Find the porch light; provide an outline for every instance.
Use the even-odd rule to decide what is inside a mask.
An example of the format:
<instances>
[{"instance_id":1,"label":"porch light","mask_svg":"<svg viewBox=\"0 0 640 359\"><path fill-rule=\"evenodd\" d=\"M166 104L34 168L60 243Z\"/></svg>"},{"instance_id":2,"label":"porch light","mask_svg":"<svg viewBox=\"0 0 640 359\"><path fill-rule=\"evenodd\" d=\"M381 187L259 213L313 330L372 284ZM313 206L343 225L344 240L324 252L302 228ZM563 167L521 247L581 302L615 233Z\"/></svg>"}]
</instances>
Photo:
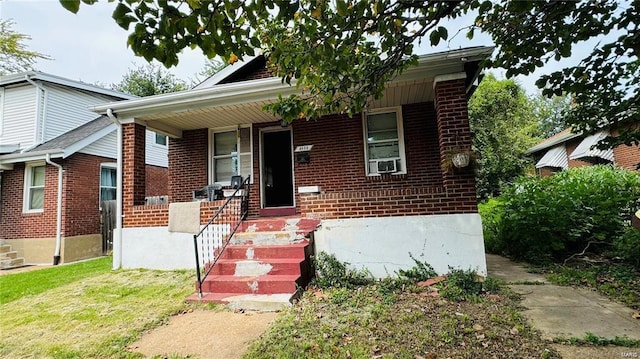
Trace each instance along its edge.
<instances>
[{"instance_id":1,"label":"porch light","mask_svg":"<svg viewBox=\"0 0 640 359\"><path fill-rule=\"evenodd\" d=\"M462 152L464 153L457 153L453 155L452 160L453 165L457 168L463 168L468 166L470 161L469 154Z\"/></svg>"}]
</instances>

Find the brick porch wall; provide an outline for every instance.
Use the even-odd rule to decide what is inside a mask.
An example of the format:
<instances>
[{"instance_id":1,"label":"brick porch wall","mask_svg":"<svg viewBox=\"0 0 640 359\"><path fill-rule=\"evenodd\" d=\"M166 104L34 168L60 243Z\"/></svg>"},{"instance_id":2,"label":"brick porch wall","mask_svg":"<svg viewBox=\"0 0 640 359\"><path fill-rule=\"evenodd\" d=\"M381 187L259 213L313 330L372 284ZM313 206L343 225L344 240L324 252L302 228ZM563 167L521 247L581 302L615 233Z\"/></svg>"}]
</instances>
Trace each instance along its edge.
<instances>
[{"instance_id":1,"label":"brick porch wall","mask_svg":"<svg viewBox=\"0 0 640 359\"><path fill-rule=\"evenodd\" d=\"M168 225L169 209L169 204L163 204L159 205L145 205L133 206L127 214L127 220L124 227L159 227ZM207 223L213 216L224 202L224 201L205 202L201 202L200 207L200 223L203 225Z\"/></svg>"},{"instance_id":2,"label":"brick porch wall","mask_svg":"<svg viewBox=\"0 0 640 359\"><path fill-rule=\"evenodd\" d=\"M183 131L183 137L176 139L170 138L168 161L169 166L168 171L168 188L169 202L183 202L192 200L192 191L208 184L208 129L199 129L195 130Z\"/></svg>"},{"instance_id":3,"label":"brick porch wall","mask_svg":"<svg viewBox=\"0 0 640 359\"><path fill-rule=\"evenodd\" d=\"M168 195L168 169L163 167L156 166L150 165L146 165L145 176L145 196L161 196Z\"/></svg>"}]
</instances>

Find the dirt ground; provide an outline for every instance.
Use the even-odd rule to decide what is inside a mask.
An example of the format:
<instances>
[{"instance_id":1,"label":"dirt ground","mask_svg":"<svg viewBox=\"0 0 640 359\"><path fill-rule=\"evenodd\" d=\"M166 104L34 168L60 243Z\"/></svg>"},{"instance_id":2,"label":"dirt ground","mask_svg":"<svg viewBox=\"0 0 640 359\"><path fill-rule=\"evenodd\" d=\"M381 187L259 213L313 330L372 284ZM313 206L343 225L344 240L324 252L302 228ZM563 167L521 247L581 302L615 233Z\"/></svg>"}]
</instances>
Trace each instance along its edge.
<instances>
[{"instance_id":1,"label":"dirt ground","mask_svg":"<svg viewBox=\"0 0 640 359\"><path fill-rule=\"evenodd\" d=\"M168 324L155 329L144 335L140 340L129 347L131 351L139 352L148 357L156 355L165 356L176 354L183 356L190 355L198 359L240 358L250 343L259 337L277 317L278 313L257 313L253 312L241 313L197 310L192 312L178 315L171 318Z\"/></svg>"}]
</instances>

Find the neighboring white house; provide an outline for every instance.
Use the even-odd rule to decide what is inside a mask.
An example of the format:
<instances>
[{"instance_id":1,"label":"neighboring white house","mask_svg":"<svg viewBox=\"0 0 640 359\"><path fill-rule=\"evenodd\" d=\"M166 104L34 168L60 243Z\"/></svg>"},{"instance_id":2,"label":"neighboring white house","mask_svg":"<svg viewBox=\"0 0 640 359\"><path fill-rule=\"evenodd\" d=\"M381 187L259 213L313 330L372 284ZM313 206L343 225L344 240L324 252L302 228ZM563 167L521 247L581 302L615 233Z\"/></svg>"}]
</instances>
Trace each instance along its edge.
<instances>
[{"instance_id":1,"label":"neighboring white house","mask_svg":"<svg viewBox=\"0 0 640 359\"><path fill-rule=\"evenodd\" d=\"M40 72L29 71L0 77L0 241L10 244L27 263L49 263L52 256L67 262L102 254L99 208L101 200L115 199L116 185L115 180L117 143L116 126L105 116L99 118L87 108L92 105L136 98L130 95ZM165 195L167 191L166 176L168 146L166 137L147 130L146 142L151 144L145 151L146 164L151 168L147 196Z\"/></svg>"}]
</instances>

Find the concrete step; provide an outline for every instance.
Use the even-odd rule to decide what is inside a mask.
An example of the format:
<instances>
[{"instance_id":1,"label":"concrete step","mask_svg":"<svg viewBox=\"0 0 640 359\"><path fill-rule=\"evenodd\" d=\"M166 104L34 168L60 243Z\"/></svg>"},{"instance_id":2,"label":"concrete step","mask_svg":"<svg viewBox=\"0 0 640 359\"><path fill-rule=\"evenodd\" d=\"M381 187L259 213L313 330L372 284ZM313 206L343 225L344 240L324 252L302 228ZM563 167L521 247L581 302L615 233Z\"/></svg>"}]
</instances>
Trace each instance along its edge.
<instances>
[{"instance_id":1,"label":"concrete step","mask_svg":"<svg viewBox=\"0 0 640 359\"><path fill-rule=\"evenodd\" d=\"M310 249L310 243L306 240L301 242L285 245L229 245L222 254L221 259L238 259L261 260L277 258L288 258L305 259Z\"/></svg>"},{"instance_id":2,"label":"concrete step","mask_svg":"<svg viewBox=\"0 0 640 359\"><path fill-rule=\"evenodd\" d=\"M292 301L299 296L299 292L292 293L272 294L248 294L226 293L204 293L203 297L199 298L198 294L193 294L186 299L190 301L212 302L225 304L235 310L246 310L266 312L280 311L292 305Z\"/></svg>"},{"instance_id":3,"label":"concrete step","mask_svg":"<svg viewBox=\"0 0 640 359\"><path fill-rule=\"evenodd\" d=\"M17 251L9 251L11 252L6 252L0 253L0 259L16 259L18 256Z\"/></svg>"},{"instance_id":4,"label":"concrete step","mask_svg":"<svg viewBox=\"0 0 640 359\"><path fill-rule=\"evenodd\" d=\"M14 258L12 259L8 259L0 260L0 269L7 269L11 268L24 266L24 258Z\"/></svg>"},{"instance_id":5,"label":"concrete step","mask_svg":"<svg viewBox=\"0 0 640 359\"><path fill-rule=\"evenodd\" d=\"M217 262L210 274L245 276L276 275L301 275L304 261L304 258L271 258L258 261L254 260L222 259Z\"/></svg>"},{"instance_id":6,"label":"concrete step","mask_svg":"<svg viewBox=\"0 0 640 359\"><path fill-rule=\"evenodd\" d=\"M302 280L299 275L270 275L241 277L232 275L209 275L203 284L202 291L209 293L226 293L249 294L272 294L293 293L297 290Z\"/></svg>"},{"instance_id":7,"label":"concrete step","mask_svg":"<svg viewBox=\"0 0 640 359\"><path fill-rule=\"evenodd\" d=\"M11 245L3 244L4 245L0 245L0 253L4 253L12 251L12 249Z\"/></svg>"}]
</instances>

